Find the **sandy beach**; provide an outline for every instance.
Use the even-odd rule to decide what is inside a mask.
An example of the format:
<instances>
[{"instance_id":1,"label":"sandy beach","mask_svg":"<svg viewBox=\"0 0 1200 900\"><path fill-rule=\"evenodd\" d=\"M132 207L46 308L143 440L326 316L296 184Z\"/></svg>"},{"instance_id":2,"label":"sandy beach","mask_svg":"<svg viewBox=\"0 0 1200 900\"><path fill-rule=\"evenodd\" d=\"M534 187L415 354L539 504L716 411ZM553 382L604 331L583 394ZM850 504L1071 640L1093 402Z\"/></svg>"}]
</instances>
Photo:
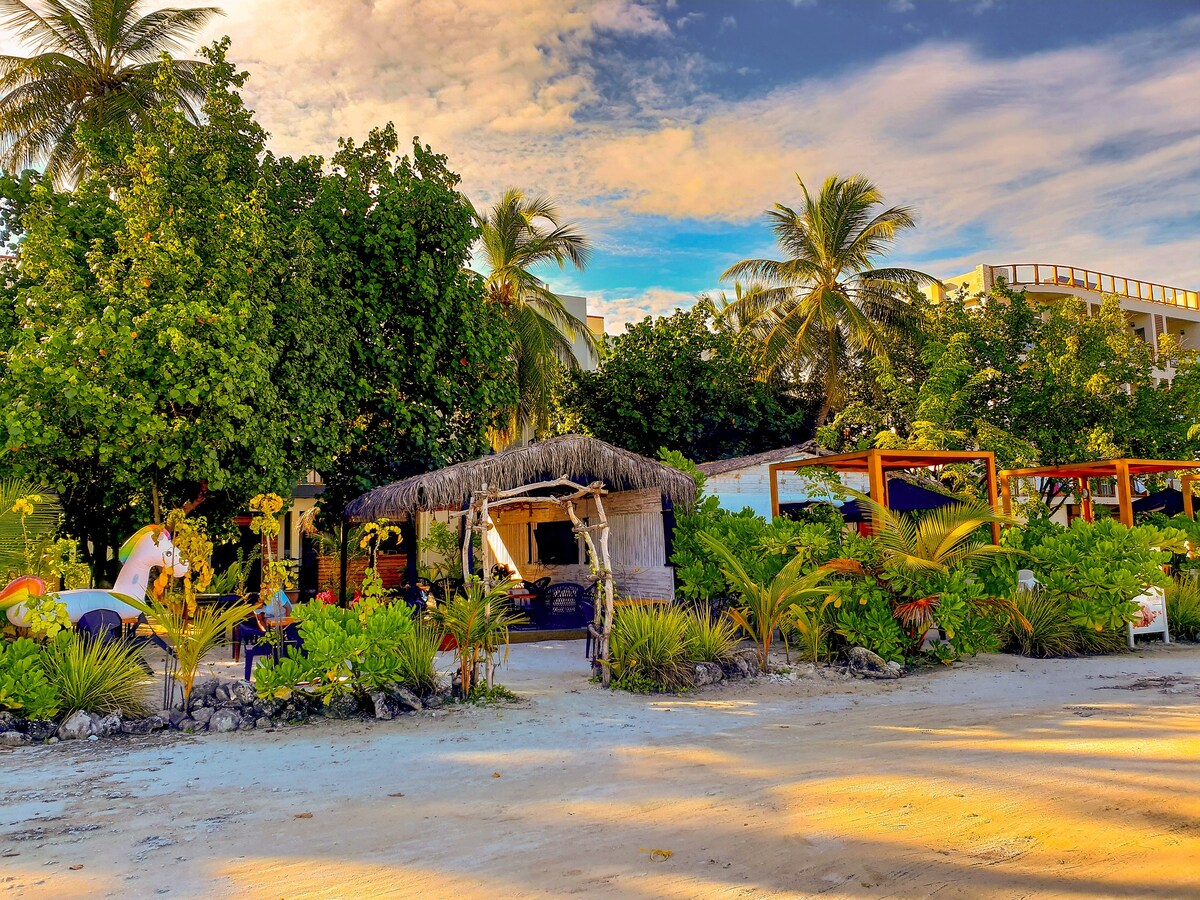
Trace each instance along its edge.
<instances>
[{"instance_id":1,"label":"sandy beach","mask_svg":"<svg viewBox=\"0 0 1200 900\"><path fill-rule=\"evenodd\" d=\"M638 696L604 691L587 681L581 642L516 645L500 678L523 698L513 706L428 711L389 722L328 722L238 734L116 739L27 749L0 754L0 892L11 897L473 897L592 896L629 897L1197 897L1200 886L1200 646L1155 646L1117 657L1045 661L991 655L889 682L829 679L728 683L684 696Z\"/></svg>"}]
</instances>

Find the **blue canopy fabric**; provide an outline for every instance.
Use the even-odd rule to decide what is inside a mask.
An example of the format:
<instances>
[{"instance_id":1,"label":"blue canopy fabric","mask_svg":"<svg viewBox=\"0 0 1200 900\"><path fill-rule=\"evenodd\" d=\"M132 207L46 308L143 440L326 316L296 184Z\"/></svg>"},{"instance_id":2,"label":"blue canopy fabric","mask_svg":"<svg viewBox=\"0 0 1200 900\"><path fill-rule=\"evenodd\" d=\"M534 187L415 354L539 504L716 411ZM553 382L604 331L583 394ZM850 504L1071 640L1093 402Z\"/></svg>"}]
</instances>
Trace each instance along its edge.
<instances>
[{"instance_id":1,"label":"blue canopy fabric","mask_svg":"<svg viewBox=\"0 0 1200 900\"><path fill-rule=\"evenodd\" d=\"M899 478L888 480L888 508L895 512L909 512L935 509L962 502L961 500L911 483ZM868 518L857 502L852 500L842 505L839 510L846 522L862 522Z\"/></svg>"},{"instance_id":2,"label":"blue canopy fabric","mask_svg":"<svg viewBox=\"0 0 1200 900\"><path fill-rule=\"evenodd\" d=\"M1183 496L1180 490L1172 488L1167 488L1134 501L1132 507L1134 513L1162 513L1171 516L1183 513Z\"/></svg>"}]
</instances>

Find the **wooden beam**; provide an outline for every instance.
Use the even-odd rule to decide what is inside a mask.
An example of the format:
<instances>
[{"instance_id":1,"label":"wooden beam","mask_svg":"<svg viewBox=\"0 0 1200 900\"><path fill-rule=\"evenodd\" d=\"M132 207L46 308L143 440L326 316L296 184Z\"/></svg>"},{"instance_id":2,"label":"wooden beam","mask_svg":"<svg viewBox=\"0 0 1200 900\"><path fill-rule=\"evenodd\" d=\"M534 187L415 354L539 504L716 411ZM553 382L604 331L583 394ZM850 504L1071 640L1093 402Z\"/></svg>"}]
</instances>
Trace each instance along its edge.
<instances>
[{"instance_id":1,"label":"wooden beam","mask_svg":"<svg viewBox=\"0 0 1200 900\"><path fill-rule=\"evenodd\" d=\"M1092 502L1087 478L1078 478L1076 481L1076 495L1079 502L1082 516L1085 522L1094 522L1094 510Z\"/></svg>"},{"instance_id":2,"label":"wooden beam","mask_svg":"<svg viewBox=\"0 0 1200 900\"><path fill-rule=\"evenodd\" d=\"M777 464L769 467L769 483L772 520L780 515L780 507L778 481L779 471Z\"/></svg>"},{"instance_id":3,"label":"wooden beam","mask_svg":"<svg viewBox=\"0 0 1200 900\"><path fill-rule=\"evenodd\" d=\"M1192 485L1197 479L1197 475L1185 475L1181 477L1181 489L1183 501L1183 511L1186 516L1195 520L1194 497L1192 491Z\"/></svg>"},{"instance_id":4,"label":"wooden beam","mask_svg":"<svg viewBox=\"0 0 1200 900\"><path fill-rule=\"evenodd\" d=\"M1124 525L1132 527L1134 522L1131 493L1132 488L1128 460L1116 460L1117 490L1120 520Z\"/></svg>"},{"instance_id":5,"label":"wooden beam","mask_svg":"<svg viewBox=\"0 0 1200 900\"><path fill-rule=\"evenodd\" d=\"M868 451L867 460L870 498L882 506L886 507L888 502L886 481L882 466L882 459L879 451Z\"/></svg>"},{"instance_id":6,"label":"wooden beam","mask_svg":"<svg viewBox=\"0 0 1200 900\"><path fill-rule=\"evenodd\" d=\"M986 475L989 503L994 512L999 511L999 506L997 494L997 478L994 454L989 453L985 461ZM994 544L1000 544L1000 523L993 523L991 527Z\"/></svg>"},{"instance_id":7,"label":"wooden beam","mask_svg":"<svg viewBox=\"0 0 1200 900\"><path fill-rule=\"evenodd\" d=\"M1001 472L999 476L1002 502L1002 510L1005 515L1012 515L1012 494L1011 481L1012 475L1008 472Z\"/></svg>"}]
</instances>

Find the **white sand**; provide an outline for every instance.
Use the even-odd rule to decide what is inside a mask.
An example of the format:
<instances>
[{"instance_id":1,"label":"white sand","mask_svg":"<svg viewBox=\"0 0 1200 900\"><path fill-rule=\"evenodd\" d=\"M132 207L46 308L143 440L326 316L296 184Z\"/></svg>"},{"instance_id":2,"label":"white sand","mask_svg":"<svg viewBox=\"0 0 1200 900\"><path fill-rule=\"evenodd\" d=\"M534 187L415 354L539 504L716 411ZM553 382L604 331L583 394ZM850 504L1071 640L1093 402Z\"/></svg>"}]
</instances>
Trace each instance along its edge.
<instances>
[{"instance_id":1,"label":"white sand","mask_svg":"<svg viewBox=\"0 0 1200 900\"><path fill-rule=\"evenodd\" d=\"M741 683L682 697L647 697L605 692L587 682L581 642L516 646L502 680L527 699L516 707L446 711L383 722L326 723L262 732L59 745L0 754L0 895L20 897L514 897L574 894L619 897L1200 897L1200 647L1155 646L1128 656L1042 662L997 655L887 683Z\"/></svg>"}]
</instances>

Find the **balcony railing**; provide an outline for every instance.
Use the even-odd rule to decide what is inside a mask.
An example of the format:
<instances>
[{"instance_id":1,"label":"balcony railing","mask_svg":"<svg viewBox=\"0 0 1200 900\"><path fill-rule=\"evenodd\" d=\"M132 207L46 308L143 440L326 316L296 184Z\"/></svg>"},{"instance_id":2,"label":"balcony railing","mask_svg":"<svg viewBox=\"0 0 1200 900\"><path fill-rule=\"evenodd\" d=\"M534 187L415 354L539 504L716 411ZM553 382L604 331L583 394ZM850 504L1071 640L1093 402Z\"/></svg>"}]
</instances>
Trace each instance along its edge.
<instances>
[{"instance_id":1,"label":"balcony railing","mask_svg":"<svg viewBox=\"0 0 1200 900\"><path fill-rule=\"evenodd\" d=\"M1193 310L1200 310L1200 292L1068 266L1044 264L1010 264L989 267L993 282L1000 276L1013 285L1038 285L1089 290L1104 294L1113 294L1126 298Z\"/></svg>"}]
</instances>

